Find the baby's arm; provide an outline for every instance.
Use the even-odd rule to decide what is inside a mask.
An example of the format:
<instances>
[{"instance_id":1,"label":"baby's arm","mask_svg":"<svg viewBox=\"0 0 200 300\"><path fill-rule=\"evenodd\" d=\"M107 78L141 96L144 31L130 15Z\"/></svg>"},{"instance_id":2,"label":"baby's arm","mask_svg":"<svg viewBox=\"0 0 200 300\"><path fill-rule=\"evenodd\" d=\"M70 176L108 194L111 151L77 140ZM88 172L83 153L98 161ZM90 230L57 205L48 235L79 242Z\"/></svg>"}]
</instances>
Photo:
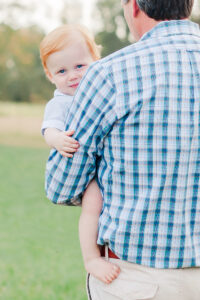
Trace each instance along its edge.
<instances>
[{"instance_id":1,"label":"baby's arm","mask_svg":"<svg viewBox=\"0 0 200 300\"><path fill-rule=\"evenodd\" d=\"M80 241L84 262L94 258L100 256L100 251L97 245L98 222L102 206L102 199L100 191L98 185L94 179L88 186L84 194L82 201L82 211L79 222L79 231Z\"/></svg>"},{"instance_id":2,"label":"baby's arm","mask_svg":"<svg viewBox=\"0 0 200 300\"><path fill-rule=\"evenodd\" d=\"M97 244L98 226L98 221L102 206L102 197L98 185L94 179L89 185L86 190L83 197L82 202L82 211L79 222L79 231L80 243L84 262L86 270L94 276L105 283L111 283L119 274L120 270L118 266L107 261L106 261L101 257L100 250Z\"/></svg>"},{"instance_id":3,"label":"baby's arm","mask_svg":"<svg viewBox=\"0 0 200 300\"><path fill-rule=\"evenodd\" d=\"M46 128L44 132L44 137L47 144L51 147L57 149L57 150L62 156L67 157L73 157L73 154L71 154L75 152L78 150L79 144L76 140L71 137L74 133L74 131L73 130L65 131L61 131L55 128Z\"/></svg>"},{"instance_id":4,"label":"baby's arm","mask_svg":"<svg viewBox=\"0 0 200 300\"><path fill-rule=\"evenodd\" d=\"M69 96L61 94L57 91L56 91L53 99L48 102L45 107L44 118L41 130L46 142L51 148L55 148L62 156L67 157L72 157L77 150L79 146L79 144L76 140L72 138L74 131L70 130L65 132L65 123L66 115L68 111L71 101L72 97L69 98Z\"/></svg>"}]
</instances>

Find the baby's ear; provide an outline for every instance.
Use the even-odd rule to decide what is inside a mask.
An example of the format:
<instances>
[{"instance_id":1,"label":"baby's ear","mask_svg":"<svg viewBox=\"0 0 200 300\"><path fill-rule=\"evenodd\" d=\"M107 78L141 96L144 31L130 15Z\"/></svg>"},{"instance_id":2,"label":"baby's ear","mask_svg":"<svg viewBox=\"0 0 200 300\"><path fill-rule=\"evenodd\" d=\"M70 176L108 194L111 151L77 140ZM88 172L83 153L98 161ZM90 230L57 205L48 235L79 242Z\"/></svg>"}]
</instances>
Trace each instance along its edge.
<instances>
[{"instance_id":1,"label":"baby's ear","mask_svg":"<svg viewBox=\"0 0 200 300\"><path fill-rule=\"evenodd\" d=\"M52 83L54 84L54 82L52 74L47 70L45 70L46 75L47 77L51 82Z\"/></svg>"}]
</instances>

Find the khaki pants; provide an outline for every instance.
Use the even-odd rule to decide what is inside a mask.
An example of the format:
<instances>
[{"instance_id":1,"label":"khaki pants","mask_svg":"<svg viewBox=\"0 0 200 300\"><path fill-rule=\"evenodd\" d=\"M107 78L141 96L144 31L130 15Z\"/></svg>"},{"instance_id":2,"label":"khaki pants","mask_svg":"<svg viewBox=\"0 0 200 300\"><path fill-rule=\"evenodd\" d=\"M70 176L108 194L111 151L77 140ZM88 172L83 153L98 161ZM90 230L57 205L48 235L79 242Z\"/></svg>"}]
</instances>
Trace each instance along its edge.
<instances>
[{"instance_id":1,"label":"khaki pants","mask_svg":"<svg viewBox=\"0 0 200 300\"><path fill-rule=\"evenodd\" d=\"M122 261L118 259L110 259L110 261L118 265L121 270L119 277L110 284L105 284L88 274L87 284L88 300L140 300L144 299L165 300L200 300L200 268L169 269L156 269L143 266Z\"/></svg>"}]
</instances>

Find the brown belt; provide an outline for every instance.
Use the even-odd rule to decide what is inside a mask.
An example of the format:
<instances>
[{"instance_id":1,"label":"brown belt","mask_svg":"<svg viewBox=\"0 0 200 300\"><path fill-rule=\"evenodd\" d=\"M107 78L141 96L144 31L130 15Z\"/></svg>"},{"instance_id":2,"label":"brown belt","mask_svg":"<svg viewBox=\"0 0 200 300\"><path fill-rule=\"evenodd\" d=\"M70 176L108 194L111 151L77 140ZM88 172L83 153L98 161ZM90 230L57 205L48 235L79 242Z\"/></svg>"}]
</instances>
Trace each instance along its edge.
<instances>
[{"instance_id":1,"label":"brown belt","mask_svg":"<svg viewBox=\"0 0 200 300\"><path fill-rule=\"evenodd\" d=\"M108 257L111 258L118 259L120 258L108 248ZM102 246L101 249L101 256L105 257L105 246Z\"/></svg>"}]
</instances>

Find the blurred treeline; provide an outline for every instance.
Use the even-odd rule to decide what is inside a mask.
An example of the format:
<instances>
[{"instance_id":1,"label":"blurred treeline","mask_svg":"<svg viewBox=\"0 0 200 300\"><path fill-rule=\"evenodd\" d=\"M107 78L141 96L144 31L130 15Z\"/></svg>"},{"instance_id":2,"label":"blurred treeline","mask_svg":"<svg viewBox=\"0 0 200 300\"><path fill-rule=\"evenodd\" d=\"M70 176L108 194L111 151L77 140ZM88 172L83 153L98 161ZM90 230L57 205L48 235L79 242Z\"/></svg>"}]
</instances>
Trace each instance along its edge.
<instances>
[{"instance_id":1,"label":"blurred treeline","mask_svg":"<svg viewBox=\"0 0 200 300\"><path fill-rule=\"evenodd\" d=\"M0 22L0 101L29 102L34 103L45 102L51 98L54 88L51 83L47 80L42 68L39 55L39 45L44 35L42 28L34 26L23 28L14 29L14 27ZM131 40L128 29L126 25L121 7L120 1L112 0L97 0L95 11L99 13L97 19L101 25L95 37L98 44L101 44L103 48L102 53L103 57L131 43ZM200 23L200 18L196 17L194 20ZM67 23L66 19L61 18L62 23Z\"/></svg>"},{"instance_id":2,"label":"blurred treeline","mask_svg":"<svg viewBox=\"0 0 200 300\"><path fill-rule=\"evenodd\" d=\"M53 86L46 80L40 61L38 46L44 34L39 29L35 27L23 28L16 30L4 24L0 24L0 29L0 100L4 101L27 102L39 102L44 100L53 90Z\"/></svg>"}]
</instances>

